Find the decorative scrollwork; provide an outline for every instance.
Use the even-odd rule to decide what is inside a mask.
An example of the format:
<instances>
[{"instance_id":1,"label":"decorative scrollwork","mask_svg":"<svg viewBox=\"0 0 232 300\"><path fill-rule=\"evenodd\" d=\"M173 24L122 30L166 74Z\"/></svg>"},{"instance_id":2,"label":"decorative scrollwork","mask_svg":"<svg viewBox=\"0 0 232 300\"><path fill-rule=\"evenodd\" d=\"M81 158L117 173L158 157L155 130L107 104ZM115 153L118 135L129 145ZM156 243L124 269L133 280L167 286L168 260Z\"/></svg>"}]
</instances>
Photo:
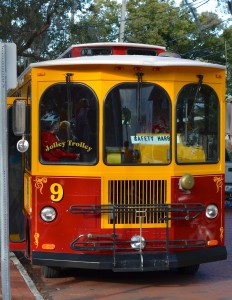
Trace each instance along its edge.
<instances>
[{"instance_id":1,"label":"decorative scrollwork","mask_svg":"<svg viewBox=\"0 0 232 300\"><path fill-rule=\"evenodd\" d=\"M223 186L223 181L222 176L215 176L214 178L214 182L216 182L217 192L218 193L220 188L224 187Z\"/></svg>"},{"instance_id":2,"label":"decorative scrollwork","mask_svg":"<svg viewBox=\"0 0 232 300\"><path fill-rule=\"evenodd\" d=\"M224 227L220 227L220 235L221 243L223 241L224 233Z\"/></svg>"},{"instance_id":3,"label":"decorative scrollwork","mask_svg":"<svg viewBox=\"0 0 232 300\"><path fill-rule=\"evenodd\" d=\"M37 182L35 183L35 187L40 190L40 193L43 194L42 191L44 182L45 183L47 183L47 178L45 177L41 178L37 178L33 181Z\"/></svg>"},{"instance_id":4,"label":"decorative scrollwork","mask_svg":"<svg viewBox=\"0 0 232 300\"><path fill-rule=\"evenodd\" d=\"M36 232L34 235L35 242L34 243L36 247L37 248L39 244L39 235L40 237L39 233Z\"/></svg>"}]
</instances>

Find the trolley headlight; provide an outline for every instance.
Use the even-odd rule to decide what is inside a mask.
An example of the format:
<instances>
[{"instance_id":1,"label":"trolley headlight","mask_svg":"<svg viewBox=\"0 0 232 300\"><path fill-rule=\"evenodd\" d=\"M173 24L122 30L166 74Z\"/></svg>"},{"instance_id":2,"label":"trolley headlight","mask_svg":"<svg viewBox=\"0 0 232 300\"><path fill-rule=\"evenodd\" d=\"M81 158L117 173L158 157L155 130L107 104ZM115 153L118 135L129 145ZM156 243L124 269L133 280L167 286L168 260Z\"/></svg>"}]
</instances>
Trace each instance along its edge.
<instances>
[{"instance_id":1,"label":"trolley headlight","mask_svg":"<svg viewBox=\"0 0 232 300\"><path fill-rule=\"evenodd\" d=\"M206 207L206 211L205 214L206 212L206 217L210 219L213 219L217 217L218 215L218 209L216 205L212 204L211 204Z\"/></svg>"},{"instance_id":2,"label":"trolley headlight","mask_svg":"<svg viewBox=\"0 0 232 300\"><path fill-rule=\"evenodd\" d=\"M179 181L179 185L180 189L185 190L191 190L194 186L195 182L194 177L190 174L184 174L180 179Z\"/></svg>"},{"instance_id":3,"label":"trolley headlight","mask_svg":"<svg viewBox=\"0 0 232 300\"><path fill-rule=\"evenodd\" d=\"M132 237L131 240L131 245L132 249L138 250L140 249L144 249L146 244L145 240L142 236L138 235L136 235Z\"/></svg>"},{"instance_id":4,"label":"trolley headlight","mask_svg":"<svg viewBox=\"0 0 232 300\"><path fill-rule=\"evenodd\" d=\"M40 214L43 221L47 222L51 222L56 218L57 214L56 210L52 207L48 206L50 207L45 207L41 210Z\"/></svg>"}]
</instances>

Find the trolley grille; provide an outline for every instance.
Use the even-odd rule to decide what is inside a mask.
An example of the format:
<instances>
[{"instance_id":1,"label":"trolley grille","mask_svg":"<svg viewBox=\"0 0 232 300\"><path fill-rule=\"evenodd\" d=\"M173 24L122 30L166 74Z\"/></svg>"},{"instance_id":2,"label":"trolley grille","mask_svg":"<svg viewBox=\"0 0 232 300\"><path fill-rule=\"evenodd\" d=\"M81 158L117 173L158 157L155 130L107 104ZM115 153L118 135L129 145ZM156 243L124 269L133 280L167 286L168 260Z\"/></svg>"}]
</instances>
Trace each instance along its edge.
<instances>
[{"instance_id":1,"label":"trolley grille","mask_svg":"<svg viewBox=\"0 0 232 300\"><path fill-rule=\"evenodd\" d=\"M164 211L159 210L149 209L155 205L161 205L166 204L167 194L167 182L164 180L109 180L108 183L108 202L112 205L118 207L127 207L127 209L118 210L114 220L115 224L138 224L142 221L143 224L152 224L156 223L160 224L165 223L165 218ZM109 215L109 224L112 224L112 216Z\"/></svg>"}]
</instances>

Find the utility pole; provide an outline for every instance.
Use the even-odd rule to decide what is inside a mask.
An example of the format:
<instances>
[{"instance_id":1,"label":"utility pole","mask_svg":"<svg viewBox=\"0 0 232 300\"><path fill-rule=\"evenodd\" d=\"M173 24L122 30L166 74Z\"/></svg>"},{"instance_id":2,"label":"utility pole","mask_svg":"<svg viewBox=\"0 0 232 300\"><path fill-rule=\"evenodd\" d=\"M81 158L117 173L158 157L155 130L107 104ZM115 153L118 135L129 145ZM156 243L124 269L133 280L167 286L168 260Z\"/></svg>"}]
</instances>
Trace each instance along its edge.
<instances>
[{"instance_id":1,"label":"utility pole","mask_svg":"<svg viewBox=\"0 0 232 300\"><path fill-rule=\"evenodd\" d=\"M119 42L124 42L124 38L125 24L125 20L126 4L126 0L122 0L122 4L121 17L120 29L119 36Z\"/></svg>"},{"instance_id":2,"label":"utility pole","mask_svg":"<svg viewBox=\"0 0 232 300\"><path fill-rule=\"evenodd\" d=\"M3 300L11 300L10 277L10 266L9 243L9 195L8 172L8 133L7 110L7 90L11 88L15 88L17 84L16 59L16 45L12 43L6 44L4 43L0 43L0 133L1 131L0 140L0 230L1 258L1 273L2 295Z\"/></svg>"},{"instance_id":3,"label":"utility pole","mask_svg":"<svg viewBox=\"0 0 232 300\"><path fill-rule=\"evenodd\" d=\"M226 73L227 77L226 75L227 81L228 83L230 80L230 64L228 62L228 51L227 46L227 42L225 39L225 55L226 67L227 75Z\"/></svg>"}]
</instances>

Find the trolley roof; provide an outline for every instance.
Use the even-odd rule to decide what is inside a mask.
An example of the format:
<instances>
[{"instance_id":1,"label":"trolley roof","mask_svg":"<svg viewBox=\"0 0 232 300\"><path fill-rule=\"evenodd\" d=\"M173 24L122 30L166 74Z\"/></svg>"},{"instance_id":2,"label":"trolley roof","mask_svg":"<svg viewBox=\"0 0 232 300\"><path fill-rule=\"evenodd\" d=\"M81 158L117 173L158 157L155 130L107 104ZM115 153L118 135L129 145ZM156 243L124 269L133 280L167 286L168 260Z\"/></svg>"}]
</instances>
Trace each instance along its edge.
<instances>
[{"instance_id":1,"label":"trolley roof","mask_svg":"<svg viewBox=\"0 0 232 300\"><path fill-rule=\"evenodd\" d=\"M79 44L75 44L70 46L65 52L73 48L74 47L84 47L88 46L89 47L93 47L98 46L96 47L106 46L119 47L124 46L128 47L145 48L149 48L156 49L154 48L161 49L167 49L163 46L154 45L148 44L138 43L134 43L112 42L104 42L100 43L95 43Z\"/></svg>"},{"instance_id":2,"label":"trolley roof","mask_svg":"<svg viewBox=\"0 0 232 300\"><path fill-rule=\"evenodd\" d=\"M30 64L29 68L44 67L56 66L75 65L123 65L140 66L163 67L173 66L187 67L205 67L212 68L225 69L226 67L222 65L209 63L195 60L186 59L171 57L150 56L136 55L115 55L111 56L107 55L106 56L102 55L103 56L89 56L69 58L65 58L52 60Z\"/></svg>"},{"instance_id":3,"label":"trolley roof","mask_svg":"<svg viewBox=\"0 0 232 300\"><path fill-rule=\"evenodd\" d=\"M103 48L108 49L106 48L111 48L115 50L119 48L126 50L130 48L137 49L142 49L158 50L165 51L166 49L166 47L156 45L137 43L122 43L108 42L104 42L102 43L95 43L79 44L75 44L71 46L62 53L58 58L62 58L63 57L72 50L75 49L81 49L86 48L84 49L99 48Z\"/></svg>"}]
</instances>

